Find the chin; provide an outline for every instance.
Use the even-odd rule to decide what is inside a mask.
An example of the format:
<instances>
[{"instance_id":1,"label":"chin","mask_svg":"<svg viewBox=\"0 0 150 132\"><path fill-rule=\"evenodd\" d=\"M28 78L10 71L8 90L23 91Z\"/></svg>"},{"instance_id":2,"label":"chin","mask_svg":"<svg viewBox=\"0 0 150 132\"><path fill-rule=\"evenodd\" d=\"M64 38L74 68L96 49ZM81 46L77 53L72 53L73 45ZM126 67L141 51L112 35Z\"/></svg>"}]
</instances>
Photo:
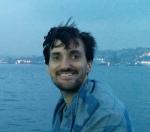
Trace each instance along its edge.
<instances>
[{"instance_id":1,"label":"chin","mask_svg":"<svg viewBox=\"0 0 150 132\"><path fill-rule=\"evenodd\" d=\"M81 83L83 82L77 81L73 83L68 83L64 84L60 83L55 83L55 84L61 91L68 92L76 92L81 88L79 87L83 84Z\"/></svg>"}]
</instances>

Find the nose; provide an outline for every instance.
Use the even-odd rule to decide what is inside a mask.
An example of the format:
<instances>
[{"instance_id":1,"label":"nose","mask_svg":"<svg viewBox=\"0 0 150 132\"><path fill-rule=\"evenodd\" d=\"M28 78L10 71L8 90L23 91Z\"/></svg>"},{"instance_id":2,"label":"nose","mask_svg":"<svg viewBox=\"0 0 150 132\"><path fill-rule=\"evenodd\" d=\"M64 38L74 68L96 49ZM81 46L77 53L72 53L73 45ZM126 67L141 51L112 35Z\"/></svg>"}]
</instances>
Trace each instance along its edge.
<instances>
[{"instance_id":1,"label":"nose","mask_svg":"<svg viewBox=\"0 0 150 132\"><path fill-rule=\"evenodd\" d=\"M61 61L61 69L66 69L70 68L70 64L71 64L70 60L66 58L62 58L64 59Z\"/></svg>"}]
</instances>

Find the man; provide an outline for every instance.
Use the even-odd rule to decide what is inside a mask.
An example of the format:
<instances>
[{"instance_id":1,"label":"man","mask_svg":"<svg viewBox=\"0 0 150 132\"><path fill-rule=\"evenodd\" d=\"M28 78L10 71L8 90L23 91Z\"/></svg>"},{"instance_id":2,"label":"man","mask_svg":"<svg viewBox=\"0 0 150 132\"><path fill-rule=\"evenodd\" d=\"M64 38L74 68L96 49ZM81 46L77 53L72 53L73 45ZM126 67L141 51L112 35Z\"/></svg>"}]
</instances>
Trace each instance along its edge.
<instances>
[{"instance_id":1,"label":"man","mask_svg":"<svg viewBox=\"0 0 150 132\"><path fill-rule=\"evenodd\" d=\"M73 24L69 25L67 24L65 25L51 28L47 35L43 44L43 52L45 59L45 64L48 65L48 70L54 84L59 88L62 95L56 106L53 118L52 125L52 132L131 132L131 126L127 111L123 104L114 96L109 91L104 84L97 81L88 79L88 74L91 69L94 56L94 50L96 46L95 40L90 33L80 32Z\"/></svg>"}]
</instances>

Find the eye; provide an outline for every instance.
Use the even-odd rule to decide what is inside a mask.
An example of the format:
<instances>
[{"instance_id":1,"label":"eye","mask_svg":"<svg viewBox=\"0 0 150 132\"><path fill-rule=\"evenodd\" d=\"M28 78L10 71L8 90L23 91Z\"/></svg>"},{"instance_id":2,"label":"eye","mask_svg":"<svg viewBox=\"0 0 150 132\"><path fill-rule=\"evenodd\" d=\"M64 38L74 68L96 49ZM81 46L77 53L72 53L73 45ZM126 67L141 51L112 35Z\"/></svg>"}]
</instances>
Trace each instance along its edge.
<instances>
[{"instance_id":1,"label":"eye","mask_svg":"<svg viewBox=\"0 0 150 132\"><path fill-rule=\"evenodd\" d=\"M59 61L61 58L59 54L55 54L51 56L51 59L54 61Z\"/></svg>"},{"instance_id":2,"label":"eye","mask_svg":"<svg viewBox=\"0 0 150 132\"><path fill-rule=\"evenodd\" d=\"M55 60L59 60L59 56L53 56L53 58L51 59Z\"/></svg>"},{"instance_id":3,"label":"eye","mask_svg":"<svg viewBox=\"0 0 150 132\"><path fill-rule=\"evenodd\" d=\"M80 57L81 56L77 53L75 53L71 55L71 58L74 60L78 60Z\"/></svg>"}]
</instances>

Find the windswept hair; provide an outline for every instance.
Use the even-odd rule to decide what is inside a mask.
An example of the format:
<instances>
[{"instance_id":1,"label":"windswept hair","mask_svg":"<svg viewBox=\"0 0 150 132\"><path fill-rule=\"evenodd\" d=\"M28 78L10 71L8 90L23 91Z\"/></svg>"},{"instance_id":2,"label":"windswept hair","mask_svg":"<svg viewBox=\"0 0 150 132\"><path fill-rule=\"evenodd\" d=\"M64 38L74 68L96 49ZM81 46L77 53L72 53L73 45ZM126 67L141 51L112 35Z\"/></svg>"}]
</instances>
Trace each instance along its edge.
<instances>
[{"instance_id":1,"label":"windswept hair","mask_svg":"<svg viewBox=\"0 0 150 132\"><path fill-rule=\"evenodd\" d=\"M44 37L43 48L43 52L46 66L47 65L49 64L50 54L50 50L54 48L55 40L60 40L64 44L65 48L68 48L70 44L71 41L73 41L75 46L78 46L78 42L77 39L79 39L83 42L84 46L85 53L87 61L93 61L94 55L96 44L94 37L89 33L85 32L80 32L78 28L76 27L74 23L70 24L69 25L70 18L65 25L60 25L56 27L52 27L49 31L47 35Z\"/></svg>"}]
</instances>

